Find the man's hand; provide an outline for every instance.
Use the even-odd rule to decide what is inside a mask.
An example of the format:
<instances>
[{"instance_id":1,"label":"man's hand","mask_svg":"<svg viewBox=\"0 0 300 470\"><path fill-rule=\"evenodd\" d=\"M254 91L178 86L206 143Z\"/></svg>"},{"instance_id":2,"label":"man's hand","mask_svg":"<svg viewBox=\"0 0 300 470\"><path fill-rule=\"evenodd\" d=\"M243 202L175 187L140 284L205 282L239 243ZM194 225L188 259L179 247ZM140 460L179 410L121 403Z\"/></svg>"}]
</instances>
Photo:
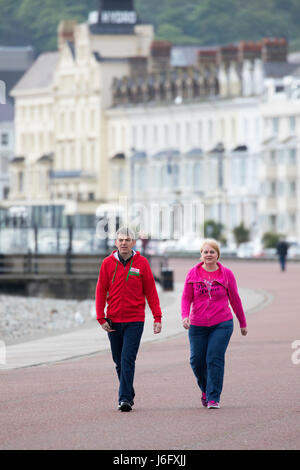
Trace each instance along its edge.
<instances>
[{"instance_id":1,"label":"man's hand","mask_svg":"<svg viewBox=\"0 0 300 470\"><path fill-rule=\"evenodd\" d=\"M161 332L162 325L160 324L162 323L154 322L154 334L157 334Z\"/></svg>"},{"instance_id":2,"label":"man's hand","mask_svg":"<svg viewBox=\"0 0 300 470\"><path fill-rule=\"evenodd\" d=\"M248 330L246 326L245 328L241 328L241 334L244 336L246 336L248 332Z\"/></svg>"},{"instance_id":3,"label":"man's hand","mask_svg":"<svg viewBox=\"0 0 300 470\"><path fill-rule=\"evenodd\" d=\"M111 332L115 331L115 330L111 328L107 322L103 323L105 324L101 324L101 327L107 332Z\"/></svg>"}]
</instances>

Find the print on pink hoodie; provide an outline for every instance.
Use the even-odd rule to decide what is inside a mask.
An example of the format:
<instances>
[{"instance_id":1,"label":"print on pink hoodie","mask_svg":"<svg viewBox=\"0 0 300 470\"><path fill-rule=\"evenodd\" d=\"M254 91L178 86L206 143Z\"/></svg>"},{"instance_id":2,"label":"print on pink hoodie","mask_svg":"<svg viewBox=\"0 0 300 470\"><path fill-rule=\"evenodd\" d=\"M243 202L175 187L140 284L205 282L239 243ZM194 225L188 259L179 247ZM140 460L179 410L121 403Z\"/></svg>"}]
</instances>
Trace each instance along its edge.
<instances>
[{"instance_id":1,"label":"print on pink hoodie","mask_svg":"<svg viewBox=\"0 0 300 470\"><path fill-rule=\"evenodd\" d=\"M181 309L182 319L189 317L191 325L202 326L211 326L229 320L233 318L229 303L238 319L241 328L246 328L247 326L245 315L234 275L230 269L218 262L219 270L215 272L218 273L210 288L201 273L203 262L200 262L189 271L186 278L181 303Z\"/></svg>"}]
</instances>

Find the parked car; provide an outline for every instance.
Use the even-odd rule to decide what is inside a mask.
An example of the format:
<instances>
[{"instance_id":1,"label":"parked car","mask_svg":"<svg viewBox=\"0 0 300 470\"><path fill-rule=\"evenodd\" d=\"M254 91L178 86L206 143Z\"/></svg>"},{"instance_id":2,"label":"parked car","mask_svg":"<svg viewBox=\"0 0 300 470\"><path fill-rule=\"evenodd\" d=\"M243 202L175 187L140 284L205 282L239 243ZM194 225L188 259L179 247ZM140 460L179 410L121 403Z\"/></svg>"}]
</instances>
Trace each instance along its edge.
<instances>
[{"instance_id":1,"label":"parked car","mask_svg":"<svg viewBox=\"0 0 300 470\"><path fill-rule=\"evenodd\" d=\"M300 259L300 243L296 242L290 244L288 252L288 259Z\"/></svg>"},{"instance_id":2,"label":"parked car","mask_svg":"<svg viewBox=\"0 0 300 470\"><path fill-rule=\"evenodd\" d=\"M264 250L262 244L259 242L250 241L252 242L248 242L242 243L238 246L237 251L237 257L239 258L260 257L264 256Z\"/></svg>"}]
</instances>

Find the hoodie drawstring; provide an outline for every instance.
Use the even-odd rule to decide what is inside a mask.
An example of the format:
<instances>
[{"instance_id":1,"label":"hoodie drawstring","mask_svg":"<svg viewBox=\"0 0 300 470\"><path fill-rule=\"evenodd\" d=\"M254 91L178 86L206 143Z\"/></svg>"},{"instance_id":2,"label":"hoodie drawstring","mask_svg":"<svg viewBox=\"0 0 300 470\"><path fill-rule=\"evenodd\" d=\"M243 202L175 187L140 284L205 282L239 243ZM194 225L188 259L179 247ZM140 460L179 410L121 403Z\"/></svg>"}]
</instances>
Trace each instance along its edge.
<instances>
[{"instance_id":1,"label":"hoodie drawstring","mask_svg":"<svg viewBox=\"0 0 300 470\"><path fill-rule=\"evenodd\" d=\"M118 265L118 261L117 260L116 265L112 281L112 285L113 283L115 278ZM126 283L128 280L128 279L130 272L133 261L133 256L132 258L129 269L126 279Z\"/></svg>"}]
</instances>

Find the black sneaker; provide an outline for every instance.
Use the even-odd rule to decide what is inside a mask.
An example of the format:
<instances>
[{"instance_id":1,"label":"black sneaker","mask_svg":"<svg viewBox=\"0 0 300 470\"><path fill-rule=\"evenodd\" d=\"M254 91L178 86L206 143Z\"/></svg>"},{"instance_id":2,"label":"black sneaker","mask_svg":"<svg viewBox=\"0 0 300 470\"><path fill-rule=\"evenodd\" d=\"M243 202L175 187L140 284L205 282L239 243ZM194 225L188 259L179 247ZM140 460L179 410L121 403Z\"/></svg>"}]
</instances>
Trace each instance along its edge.
<instances>
[{"instance_id":1,"label":"black sneaker","mask_svg":"<svg viewBox=\"0 0 300 470\"><path fill-rule=\"evenodd\" d=\"M119 404L118 409L123 412L128 412L132 410L132 405L128 402L124 401Z\"/></svg>"}]
</instances>

